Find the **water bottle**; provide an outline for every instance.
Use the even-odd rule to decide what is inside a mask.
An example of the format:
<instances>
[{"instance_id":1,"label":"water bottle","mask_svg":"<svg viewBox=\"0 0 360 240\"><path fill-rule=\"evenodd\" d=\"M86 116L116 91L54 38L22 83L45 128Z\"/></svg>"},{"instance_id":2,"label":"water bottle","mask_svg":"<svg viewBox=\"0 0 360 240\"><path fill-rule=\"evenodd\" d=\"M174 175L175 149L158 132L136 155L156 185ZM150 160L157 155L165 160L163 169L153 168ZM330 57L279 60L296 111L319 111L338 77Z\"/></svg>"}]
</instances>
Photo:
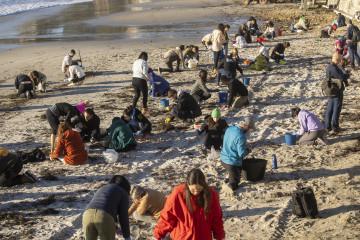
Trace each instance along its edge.
<instances>
[{"instance_id":1,"label":"water bottle","mask_svg":"<svg viewBox=\"0 0 360 240\"><path fill-rule=\"evenodd\" d=\"M273 169L277 169L277 161L276 156L277 155L273 154Z\"/></svg>"}]
</instances>

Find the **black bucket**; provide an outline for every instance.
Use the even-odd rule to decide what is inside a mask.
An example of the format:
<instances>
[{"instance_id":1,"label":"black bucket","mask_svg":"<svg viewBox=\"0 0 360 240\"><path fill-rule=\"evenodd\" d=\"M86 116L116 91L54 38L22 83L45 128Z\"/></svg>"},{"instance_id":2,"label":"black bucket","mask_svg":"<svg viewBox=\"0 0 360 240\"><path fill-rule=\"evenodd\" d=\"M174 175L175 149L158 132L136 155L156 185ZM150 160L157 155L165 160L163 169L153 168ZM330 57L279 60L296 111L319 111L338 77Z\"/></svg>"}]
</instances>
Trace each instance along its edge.
<instances>
[{"instance_id":1,"label":"black bucket","mask_svg":"<svg viewBox=\"0 0 360 240\"><path fill-rule=\"evenodd\" d=\"M265 172L266 170L267 160L261 159L257 159L254 158L250 159L246 159L242 161L242 177L244 180L256 182L256 181L260 181L264 179Z\"/></svg>"}]
</instances>

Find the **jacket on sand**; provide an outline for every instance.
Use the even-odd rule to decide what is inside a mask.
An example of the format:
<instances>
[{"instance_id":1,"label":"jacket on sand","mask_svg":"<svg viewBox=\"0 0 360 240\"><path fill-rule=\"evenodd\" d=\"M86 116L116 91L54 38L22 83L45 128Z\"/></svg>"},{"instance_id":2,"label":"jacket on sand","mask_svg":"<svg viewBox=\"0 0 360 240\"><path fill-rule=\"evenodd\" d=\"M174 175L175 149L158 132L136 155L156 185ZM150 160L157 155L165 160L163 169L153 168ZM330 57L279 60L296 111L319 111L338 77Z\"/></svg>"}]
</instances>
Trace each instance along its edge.
<instances>
[{"instance_id":1,"label":"jacket on sand","mask_svg":"<svg viewBox=\"0 0 360 240\"><path fill-rule=\"evenodd\" d=\"M51 158L57 158L64 157L64 160L66 164L73 165L78 165L86 162L88 157L88 155L79 133L71 130L69 129L59 138L56 147L55 152L51 153Z\"/></svg>"},{"instance_id":2,"label":"jacket on sand","mask_svg":"<svg viewBox=\"0 0 360 240\"><path fill-rule=\"evenodd\" d=\"M109 147L111 149L119 150L123 149L130 144L135 145L136 145L136 142L133 136L133 133L130 128L126 125L124 121L120 119L116 119L107 130L110 134L109 139L110 142Z\"/></svg>"},{"instance_id":3,"label":"jacket on sand","mask_svg":"<svg viewBox=\"0 0 360 240\"><path fill-rule=\"evenodd\" d=\"M163 209L165 204L166 198L163 194L155 190L150 189L146 189L146 195L141 198L139 203L132 202L134 203L131 206L128 211L129 216L131 216L136 210L139 215L143 215L147 213L151 215L153 219L159 219L160 217L161 210Z\"/></svg>"},{"instance_id":4,"label":"jacket on sand","mask_svg":"<svg viewBox=\"0 0 360 240\"><path fill-rule=\"evenodd\" d=\"M226 131L224 137L223 143L223 147L221 153L221 160L225 163L235 166L242 166L242 161L249 153L248 149L246 147L246 137L244 133L242 128L238 126L230 126Z\"/></svg>"},{"instance_id":5,"label":"jacket on sand","mask_svg":"<svg viewBox=\"0 0 360 240\"><path fill-rule=\"evenodd\" d=\"M220 240L225 238L225 233L223 227L222 210L220 206L218 193L210 187L211 197L210 212L206 213L204 212L204 208L200 208L195 204L196 198L195 196L190 196L193 204L194 211L192 214L188 209L185 198L185 184L177 186L167 198L164 209L162 210L160 218L153 234L156 239L163 239L169 231L171 239L176 240L211 240L213 239Z\"/></svg>"}]
</instances>

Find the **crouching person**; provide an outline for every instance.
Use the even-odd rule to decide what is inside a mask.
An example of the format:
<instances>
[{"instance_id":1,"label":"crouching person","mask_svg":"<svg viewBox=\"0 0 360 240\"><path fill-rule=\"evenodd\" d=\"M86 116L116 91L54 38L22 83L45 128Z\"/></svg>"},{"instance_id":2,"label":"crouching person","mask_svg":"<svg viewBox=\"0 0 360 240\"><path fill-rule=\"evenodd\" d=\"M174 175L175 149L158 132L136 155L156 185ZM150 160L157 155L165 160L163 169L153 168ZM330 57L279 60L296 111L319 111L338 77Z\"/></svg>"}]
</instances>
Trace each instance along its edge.
<instances>
[{"instance_id":1,"label":"crouching person","mask_svg":"<svg viewBox=\"0 0 360 240\"><path fill-rule=\"evenodd\" d=\"M99 140L100 138L100 118L95 113L93 109L91 108L86 108L83 114L77 115L71 123L71 126L75 127L79 131L82 138L84 142L94 142Z\"/></svg>"},{"instance_id":2,"label":"crouching person","mask_svg":"<svg viewBox=\"0 0 360 240\"><path fill-rule=\"evenodd\" d=\"M150 121L142 114L140 110L134 108L130 105L124 110L123 115L121 118L130 128L136 138L140 137L141 134L141 140L146 140L148 135L150 134L152 129L152 125Z\"/></svg>"},{"instance_id":3,"label":"crouching person","mask_svg":"<svg viewBox=\"0 0 360 240\"><path fill-rule=\"evenodd\" d=\"M22 98L25 98L30 99L36 97L36 95L34 91L33 84L29 76L28 76L24 74L21 74L17 76L15 80L15 86L17 93L18 96Z\"/></svg>"},{"instance_id":4,"label":"crouching person","mask_svg":"<svg viewBox=\"0 0 360 240\"><path fill-rule=\"evenodd\" d=\"M200 101L205 101L211 97L210 91L207 87L206 85L207 77L207 71L205 70L200 70L199 75L199 79L195 82L191 91L190 94L193 98L195 98L198 103L202 102Z\"/></svg>"},{"instance_id":5,"label":"crouching person","mask_svg":"<svg viewBox=\"0 0 360 240\"><path fill-rule=\"evenodd\" d=\"M82 220L84 236L86 240L96 240L99 235L102 240L115 240L116 223L118 218L120 224L123 236L125 240L130 240L130 233L128 212L129 200L130 184L124 176L116 175L110 179L109 183L98 190L90 202L86 207Z\"/></svg>"},{"instance_id":6,"label":"crouching person","mask_svg":"<svg viewBox=\"0 0 360 240\"><path fill-rule=\"evenodd\" d=\"M237 79L235 78L230 79L225 75L221 75L221 80L223 85L228 85L228 99L227 104L222 107L222 108L226 108L230 107L235 108L240 108L249 104L248 91L245 85Z\"/></svg>"},{"instance_id":7,"label":"crouching person","mask_svg":"<svg viewBox=\"0 0 360 240\"><path fill-rule=\"evenodd\" d=\"M134 186L130 192L130 196L134 202L131 206L128 211L129 216L133 215L134 218L139 221L144 221L144 222L156 224L160 217L161 211L164 207L166 198L163 194L155 190L147 189L140 186Z\"/></svg>"},{"instance_id":8,"label":"crouching person","mask_svg":"<svg viewBox=\"0 0 360 240\"><path fill-rule=\"evenodd\" d=\"M110 128L107 129L107 131L110 135L109 140L105 147L108 148L113 149L118 152L124 152L128 151L133 150L136 148L137 144L134 138L133 133L129 127L122 119L118 117L114 117L111 124Z\"/></svg>"},{"instance_id":9,"label":"crouching person","mask_svg":"<svg viewBox=\"0 0 360 240\"><path fill-rule=\"evenodd\" d=\"M253 120L249 117L244 119L244 121L240 122L240 126L231 126L226 130L223 143L223 147L221 153L221 162L227 173L227 177L223 186L223 191L226 193L232 193L238 189L241 177L242 165L242 160L249 154L251 150L246 146L247 144L246 133L250 131L251 129L255 129L255 125Z\"/></svg>"}]
</instances>

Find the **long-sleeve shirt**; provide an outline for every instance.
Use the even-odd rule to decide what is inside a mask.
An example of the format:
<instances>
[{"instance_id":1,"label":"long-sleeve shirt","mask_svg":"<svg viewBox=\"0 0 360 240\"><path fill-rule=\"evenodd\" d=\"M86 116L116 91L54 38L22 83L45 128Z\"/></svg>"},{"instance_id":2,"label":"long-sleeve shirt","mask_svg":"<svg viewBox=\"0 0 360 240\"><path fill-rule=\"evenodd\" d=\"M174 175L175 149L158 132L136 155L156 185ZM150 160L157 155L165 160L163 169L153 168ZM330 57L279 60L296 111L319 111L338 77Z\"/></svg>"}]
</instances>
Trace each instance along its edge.
<instances>
[{"instance_id":1,"label":"long-sleeve shirt","mask_svg":"<svg viewBox=\"0 0 360 240\"><path fill-rule=\"evenodd\" d=\"M242 161L249 153L249 152L246 147L246 137L242 128L238 126L230 126L226 131L224 137L223 143L223 147L221 153L221 161L230 165L237 166L242 166Z\"/></svg>"},{"instance_id":2,"label":"long-sleeve shirt","mask_svg":"<svg viewBox=\"0 0 360 240\"><path fill-rule=\"evenodd\" d=\"M176 49L172 49L166 52L164 56L164 58L167 58L171 56L175 56L177 55L179 57L181 62L182 62L183 64L184 60L183 54L180 48L178 47L174 48Z\"/></svg>"},{"instance_id":3,"label":"long-sleeve shirt","mask_svg":"<svg viewBox=\"0 0 360 240\"><path fill-rule=\"evenodd\" d=\"M143 60L144 59L139 59L135 61L132 68L133 73L133 77L143 79L147 79L149 66L148 65L147 61Z\"/></svg>"},{"instance_id":4,"label":"long-sleeve shirt","mask_svg":"<svg viewBox=\"0 0 360 240\"><path fill-rule=\"evenodd\" d=\"M349 78L349 74L344 74L335 63L332 62L327 66L326 71L326 77L328 78L337 79L341 80L341 90L343 90L345 89L344 82L347 86L348 84L348 83L347 79Z\"/></svg>"},{"instance_id":5,"label":"long-sleeve shirt","mask_svg":"<svg viewBox=\"0 0 360 240\"><path fill-rule=\"evenodd\" d=\"M229 93L227 105L231 107L235 99L235 97L242 96L248 96L248 91L246 87L243 83L236 79L231 79L228 86L229 89L228 92Z\"/></svg>"},{"instance_id":6,"label":"long-sleeve shirt","mask_svg":"<svg viewBox=\"0 0 360 240\"><path fill-rule=\"evenodd\" d=\"M273 50L274 51L271 53L275 54L273 53L277 54L276 53L280 54L284 54L285 50L284 44L282 43L278 43Z\"/></svg>"},{"instance_id":7,"label":"long-sleeve shirt","mask_svg":"<svg viewBox=\"0 0 360 240\"><path fill-rule=\"evenodd\" d=\"M191 90L190 95L193 95L200 91L207 93L209 92L209 90L206 86L206 85L205 81L200 78L197 80L196 80L195 84L194 84L192 89Z\"/></svg>"},{"instance_id":8,"label":"long-sleeve shirt","mask_svg":"<svg viewBox=\"0 0 360 240\"><path fill-rule=\"evenodd\" d=\"M219 63L218 65L218 69L219 69L223 68L225 72L227 72L231 73L231 76L235 77L236 75L236 70L238 70L242 75L243 73L243 72L238 62L233 59L228 57L224 57Z\"/></svg>"},{"instance_id":9,"label":"long-sleeve shirt","mask_svg":"<svg viewBox=\"0 0 360 240\"><path fill-rule=\"evenodd\" d=\"M62 65L62 70L65 74L65 66L68 65L70 66L72 63L72 57L70 55L66 55L63 60Z\"/></svg>"},{"instance_id":10,"label":"long-sleeve shirt","mask_svg":"<svg viewBox=\"0 0 360 240\"><path fill-rule=\"evenodd\" d=\"M128 214L129 200L129 196L127 192L123 188L118 185L113 183L106 185L98 190L88 205L87 205L85 210L90 209L95 209L102 210L108 213L113 217L116 223L117 217L119 217L119 221L121 226L123 237L126 238L130 237L129 219Z\"/></svg>"},{"instance_id":11,"label":"long-sleeve shirt","mask_svg":"<svg viewBox=\"0 0 360 240\"><path fill-rule=\"evenodd\" d=\"M346 38L348 42L349 47L353 49L357 44L357 42L355 42L351 39L353 39L354 29L355 26L352 23L347 29L346 34Z\"/></svg>"},{"instance_id":12,"label":"long-sleeve shirt","mask_svg":"<svg viewBox=\"0 0 360 240\"><path fill-rule=\"evenodd\" d=\"M131 216L136 210L139 215L143 215L147 213L151 215L153 219L159 219L160 217L161 211L164 207L166 199L166 197L161 193L155 190L150 189L146 189L146 195L142 197L138 203L134 202L131 206L128 211L129 216Z\"/></svg>"},{"instance_id":13,"label":"long-sleeve shirt","mask_svg":"<svg viewBox=\"0 0 360 240\"><path fill-rule=\"evenodd\" d=\"M225 38L224 34L219 30L217 29L213 31L212 36L213 41L212 43L212 47L213 51L221 51L222 47L222 46L225 42Z\"/></svg>"},{"instance_id":14,"label":"long-sleeve shirt","mask_svg":"<svg viewBox=\"0 0 360 240\"><path fill-rule=\"evenodd\" d=\"M56 103L56 104L49 108L53 113L56 117L65 116L65 122L71 123L71 118L81 114L80 113L79 110L74 106L70 104L66 103Z\"/></svg>"},{"instance_id":15,"label":"long-sleeve shirt","mask_svg":"<svg viewBox=\"0 0 360 240\"><path fill-rule=\"evenodd\" d=\"M71 81L75 79L76 77L80 79L81 78L85 76L85 74L81 67L77 65L73 65L69 67L70 79L69 77L68 81Z\"/></svg>"},{"instance_id":16,"label":"long-sleeve shirt","mask_svg":"<svg viewBox=\"0 0 360 240\"><path fill-rule=\"evenodd\" d=\"M298 115L298 120L301 126L301 128L297 133L297 135L302 135L307 132L312 131L318 131L324 129L324 125L322 123L314 114L309 112L306 110L301 110Z\"/></svg>"},{"instance_id":17,"label":"long-sleeve shirt","mask_svg":"<svg viewBox=\"0 0 360 240\"><path fill-rule=\"evenodd\" d=\"M23 82L25 83L32 84L30 77L24 74L21 74L17 76L15 80L15 85L16 89L19 89L20 84Z\"/></svg>"},{"instance_id":18,"label":"long-sleeve shirt","mask_svg":"<svg viewBox=\"0 0 360 240\"><path fill-rule=\"evenodd\" d=\"M90 120L86 121L84 115L82 114L77 116L76 116L71 123L72 128L73 127L76 127L77 124L79 128L86 133L90 133L92 138L93 137L99 136L100 132L100 119L95 113L93 116Z\"/></svg>"}]
</instances>

